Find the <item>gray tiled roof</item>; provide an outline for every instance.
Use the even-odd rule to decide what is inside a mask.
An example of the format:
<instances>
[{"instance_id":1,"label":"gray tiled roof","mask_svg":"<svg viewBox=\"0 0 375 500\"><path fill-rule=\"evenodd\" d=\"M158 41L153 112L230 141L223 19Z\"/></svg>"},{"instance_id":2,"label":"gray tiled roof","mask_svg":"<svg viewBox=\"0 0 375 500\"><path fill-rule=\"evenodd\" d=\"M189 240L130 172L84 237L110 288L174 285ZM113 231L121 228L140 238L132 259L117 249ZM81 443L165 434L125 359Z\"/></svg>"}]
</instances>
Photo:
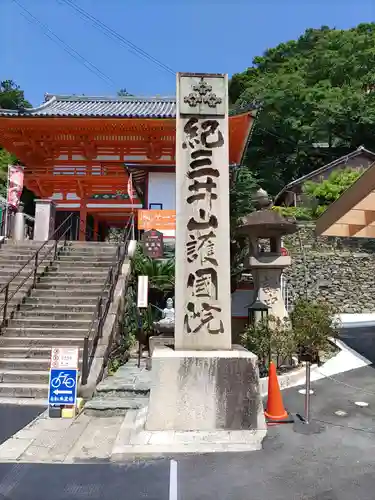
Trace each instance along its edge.
<instances>
[{"instance_id":1,"label":"gray tiled roof","mask_svg":"<svg viewBox=\"0 0 375 500\"><path fill-rule=\"evenodd\" d=\"M46 102L39 107L20 110L5 110L0 108L0 116L18 116L23 117L27 116L38 117L106 117L129 118L176 118L176 97L135 97L131 96L115 97L63 96L46 94ZM233 115L240 114L255 109L253 104L234 109L228 114Z\"/></svg>"},{"instance_id":2,"label":"gray tiled roof","mask_svg":"<svg viewBox=\"0 0 375 500\"><path fill-rule=\"evenodd\" d=\"M86 116L98 117L151 118L174 118L176 115L176 99L173 97L161 97L143 98L127 96L125 97L99 97L77 96L57 96L46 94L47 101L39 107L22 110L4 110L0 109L0 116L26 116L45 117L49 116L64 117L88 117Z\"/></svg>"}]
</instances>

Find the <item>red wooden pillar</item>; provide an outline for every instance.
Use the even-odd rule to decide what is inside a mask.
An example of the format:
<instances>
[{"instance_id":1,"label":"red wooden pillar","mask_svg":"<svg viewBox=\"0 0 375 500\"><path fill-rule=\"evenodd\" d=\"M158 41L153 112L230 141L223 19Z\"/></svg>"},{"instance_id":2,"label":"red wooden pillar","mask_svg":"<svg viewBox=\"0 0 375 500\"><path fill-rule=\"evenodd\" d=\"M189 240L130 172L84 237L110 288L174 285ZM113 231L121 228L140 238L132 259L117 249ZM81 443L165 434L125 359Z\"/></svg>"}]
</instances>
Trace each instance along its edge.
<instances>
[{"instance_id":1,"label":"red wooden pillar","mask_svg":"<svg viewBox=\"0 0 375 500\"><path fill-rule=\"evenodd\" d=\"M99 229L99 222L98 217L94 216L94 231L93 240L95 241L99 241L99 237L98 233Z\"/></svg>"},{"instance_id":2,"label":"red wooden pillar","mask_svg":"<svg viewBox=\"0 0 375 500\"><path fill-rule=\"evenodd\" d=\"M80 215L80 223L79 225L80 229L79 240L82 241L86 241L87 218L87 213L86 202L85 200L81 200Z\"/></svg>"}]
</instances>

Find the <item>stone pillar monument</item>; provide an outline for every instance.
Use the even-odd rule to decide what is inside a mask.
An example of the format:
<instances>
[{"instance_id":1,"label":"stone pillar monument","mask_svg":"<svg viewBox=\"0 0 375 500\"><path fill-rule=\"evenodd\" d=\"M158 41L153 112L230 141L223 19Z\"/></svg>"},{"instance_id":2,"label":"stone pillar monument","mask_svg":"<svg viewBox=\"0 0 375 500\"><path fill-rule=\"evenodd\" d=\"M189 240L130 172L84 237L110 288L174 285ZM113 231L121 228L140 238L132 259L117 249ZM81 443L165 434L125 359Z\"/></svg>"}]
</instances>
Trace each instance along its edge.
<instances>
[{"instance_id":1,"label":"stone pillar monument","mask_svg":"<svg viewBox=\"0 0 375 500\"><path fill-rule=\"evenodd\" d=\"M229 197L229 180L228 85L227 74L177 74L176 175L176 224L175 347L155 347L152 359L153 382L146 424L147 431L183 431L179 438L184 439L184 432L195 431L197 441L210 439L220 444L228 441L241 443L242 449L259 449L266 432L262 403L259 393L259 376L256 356L239 346L232 346L231 328Z\"/></svg>"},{"instance_id":2,"label":"stone pillar monument","mask_svg":"<svg viewBox=\"0 0 375 500\"><path fill-rule=\"evenodd\" d=\"M52 236L54 232L55 226L55 221L56 205L52 200L48 199L39 199L35 201L36 205L35 210L34 236L33 239L37 241L44 241L49 240Z\"/></svg>"}]
</instances>

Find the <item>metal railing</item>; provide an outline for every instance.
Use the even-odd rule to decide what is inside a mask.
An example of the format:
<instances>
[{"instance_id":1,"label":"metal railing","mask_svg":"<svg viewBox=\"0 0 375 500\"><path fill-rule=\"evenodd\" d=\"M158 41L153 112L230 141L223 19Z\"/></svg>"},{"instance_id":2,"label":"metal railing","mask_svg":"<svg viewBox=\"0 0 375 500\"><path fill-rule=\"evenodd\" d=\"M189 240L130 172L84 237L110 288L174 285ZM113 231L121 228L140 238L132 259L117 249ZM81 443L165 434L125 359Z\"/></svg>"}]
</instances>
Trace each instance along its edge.
<instances>
[{"instance_id":1,"label":"metal railing","mask_svg":"<svg viewBox=\"0 0 375 500\"><path fill-rule=\"evenodd\" d=\"M41 265L53 253L52 259L49 260L51 263L55 261L59 253L58 248L60 241L65 240L61 248L65 248L68 239L68 235L72 228L72 214L70 214L60 225L55 231L50 239L44 242L36 251L19 269L9 280L0 291L0 295L4 293L4 302L0 308L0 316L2 317L0 325L0 332L7 324L9 318L7 316L10 302L20 289L24 286L26 282L32 278L32 283L25 295L29 295L36 285L38 277L38 269ZM30 271L14 290L10 291L10 286L26 267L33 262L33 265ZM53 244L41 258L41 252L52 240L54 240Z\"/></svg>"},{"instance_id":2,"label":"metal railing","mask_svg":"<svg viewBox=\"0 0 375 500\"><path fill-rule=\"evenodd\" d=\"M102 338L104 322L105 322L110 305L112 301L115 289L120 272L127 253L127 247L132 235L132 230L134 222L134 217L133 213L124 229L123 235L117 245L116 255L115 260L110 267L106 279L99 297L97 301L95 311L87 334L84 339L81 376L81 384L86 386L88 379L89 373L99 339Z\"/></svg>"}]
</instances>

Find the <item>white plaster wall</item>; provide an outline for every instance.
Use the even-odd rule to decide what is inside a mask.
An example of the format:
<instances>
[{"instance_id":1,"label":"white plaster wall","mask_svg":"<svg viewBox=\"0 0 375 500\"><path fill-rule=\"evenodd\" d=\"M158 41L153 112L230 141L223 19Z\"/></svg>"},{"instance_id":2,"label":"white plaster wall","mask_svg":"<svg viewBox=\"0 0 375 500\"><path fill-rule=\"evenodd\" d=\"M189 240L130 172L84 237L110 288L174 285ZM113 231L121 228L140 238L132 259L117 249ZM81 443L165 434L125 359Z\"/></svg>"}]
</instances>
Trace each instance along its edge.
<instances>
[{"instance_id":1,"label":"white plaster wall","mask_svg":"<svg viewBox=\"0 0 375 500\"><path fill-rule=\"evenodd\" d=\"M176 210L176 187L175 185L176 181L174 172L149 172L148 191L148 207L144 207L148 209L152 203L162 204L162 210ZM164 230L163 233L164 237L169 238L175 237L175 230Z\"/></svg>"},{"instance_id":2,"label":"white plaster wall","mask_svg":"<svg viewBox=\"0 0 375 500\"><path fill-rule=\"evenodd\" d=\"M162 210L176 210L176 185L175 187L176 180L174 172L170 173L170 172L163 173L159 172L149 172L148 196L148 200L149 206L146 208L150 208L150 204L155 203L160 203L163 205Z\"/></svg>"}]
</instances>

